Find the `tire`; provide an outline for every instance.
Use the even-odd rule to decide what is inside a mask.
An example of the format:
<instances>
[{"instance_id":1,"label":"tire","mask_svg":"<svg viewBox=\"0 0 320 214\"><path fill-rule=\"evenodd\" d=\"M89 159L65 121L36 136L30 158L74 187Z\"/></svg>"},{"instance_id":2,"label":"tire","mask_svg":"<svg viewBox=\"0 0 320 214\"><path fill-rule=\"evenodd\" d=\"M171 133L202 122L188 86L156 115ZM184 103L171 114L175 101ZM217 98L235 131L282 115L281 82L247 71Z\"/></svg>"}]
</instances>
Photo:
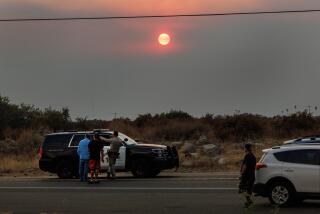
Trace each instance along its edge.
<instances>
[{"instance_id":1,"label":"tire","mask_svg":"<svg viewBox=\"0 0 320 214\"><path fill-rule=\"evenodd\" d=\"M151 171L149 176L151 177L155 177L162 171L158 169L154 169L152 170Z\"/></svg>"},{"instance_id":2,"label":"tire","mask_svg":"<svg viewBox=\"0 0 320 214\"><path fill-rule=\"evenodd\" d=\"M295 191L291 184L289 182L283 181L278 181L280 182L275 182L270 184L268 192L268 196L271 203L278 206L282 207L291 205L294 202L295 198Z\"/></svg>"},{"instance_id":3,"label":"tire","mask_svg":"<svg viewBox=\"0 0 320 214\"><path fill-rule=\"evenodd\" d=\"M74 174L74 167L71 161L63 160L64 161L60 161L57 166L57 171L56 171L59 178L64 179L69 179L73 178Z\"/></svg>"},{"instance_id":4,"label":"tire","mask_svg":"<svg viewBox=\"0 0 320 214\"><path fill-rule=\"evenodd\" d=\"M147 160L143 159L134 159L132 165L132 171L131 171L134 176L137 177L141 178L148 177L152 174L150 168L151 168L150 165Z\"/></svg>"}]
</instances>

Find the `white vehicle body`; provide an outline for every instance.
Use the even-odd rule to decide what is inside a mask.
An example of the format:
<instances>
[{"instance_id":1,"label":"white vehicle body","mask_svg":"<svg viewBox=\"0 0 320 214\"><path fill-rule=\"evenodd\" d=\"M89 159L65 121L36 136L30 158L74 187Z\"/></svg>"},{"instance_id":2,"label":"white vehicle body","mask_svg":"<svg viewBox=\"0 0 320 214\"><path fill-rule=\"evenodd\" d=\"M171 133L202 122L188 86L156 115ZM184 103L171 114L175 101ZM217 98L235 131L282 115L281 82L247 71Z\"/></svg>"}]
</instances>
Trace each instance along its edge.
<instances>
[{"instance_id":1,"label":"white vehicle body","mask_svg":"<svg viewBox=\"0 0 320 214\"><path fill-rule=\"evenodd\" d=\"M126 148L123 144L123 146L121 146L119 152L119 156L116 162L115 167L116 170L123 170L125 169L126 157ZM110 145L105 145L104 148L104 162L101 163L101 169L103 170L107 170L109 165L108 152L110 148ZM127 136L122 133L119 133L119 136L118 136L122 141L127 143L130 144L136 144L136 142L134 140ZM110 131L110 136L112 136L112 134Z\"/></svg>"},{"instance_id":2,"label":"white vehicle body","mask_svg":"<svg viewBox=\"0 0 320 214\"><path fill-rule=\"evenodd\" d=\"M254 192L262 196L268 196L272 203L287 204L299 196L300 199L312 198L316 198L320 197L320 144L291 144L279 147L275 147L271 149L263 150L264 154L263 156L257 165L255 187ZM272 198L275 194L278 194L275 189L273 193L271 188L276 188L277 184L280 192L282 191L283 195L279 194L280 200L278 202L276 197Z\"/></svg>"},{"instance_id":3,"label":"white vehicle body","mask_svg":"<svg viewBox=\"0 0 320 214\"><path fill-rule=\"evenodd\" d=\"M120 153L115 166L116 170L122 171L120 170L125 170L126 164L126 146L124 145L120 147L119 153ZM104 153L104 162L101 162L101 169L103 170L107 170L109 165L108 152L110 148L110 144L108 143L104 143L104 149L103 147ZM128 145L137 144L137 142L129 137L122 133L119 133L119 138ZM106 138L111 138L114 132L108 131L104 132L101 135ZM74 137L72 137L71 141L70 139L69 147L76 147L78 146L73 146L72 143L74 141ZM84 138L85 133L78 135L77 139L78 138Z\"/></svg>"}]
</instances>

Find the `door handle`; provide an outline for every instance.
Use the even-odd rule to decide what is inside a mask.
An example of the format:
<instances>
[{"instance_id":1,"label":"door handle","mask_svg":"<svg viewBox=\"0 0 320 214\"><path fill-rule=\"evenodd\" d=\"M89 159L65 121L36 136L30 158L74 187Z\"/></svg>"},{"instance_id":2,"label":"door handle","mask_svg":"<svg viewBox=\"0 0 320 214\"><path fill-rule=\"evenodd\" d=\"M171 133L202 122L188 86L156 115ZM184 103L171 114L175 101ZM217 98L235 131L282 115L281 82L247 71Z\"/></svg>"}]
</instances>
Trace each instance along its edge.
<instances>
[{"instance_id":1,"label":"door handle","mask_svg":"<svg viewBox=\"0 0 320 214\"><path fill-rule=\"evenodd\" d=\"M286 169L283 171L288 172L294 172L294 170L292 169Z\"/></svg>"}]
</instances>

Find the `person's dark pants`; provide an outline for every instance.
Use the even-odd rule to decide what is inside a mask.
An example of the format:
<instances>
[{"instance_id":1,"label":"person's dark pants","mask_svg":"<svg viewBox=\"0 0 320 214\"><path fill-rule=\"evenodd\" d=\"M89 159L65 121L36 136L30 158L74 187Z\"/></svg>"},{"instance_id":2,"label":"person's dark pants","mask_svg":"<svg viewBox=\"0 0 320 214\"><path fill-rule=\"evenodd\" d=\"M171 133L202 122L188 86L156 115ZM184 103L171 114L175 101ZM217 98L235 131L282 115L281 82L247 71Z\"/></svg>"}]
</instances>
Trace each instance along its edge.
<instances>
[{"instance_id":1,"label":"person's dark pants","mask_svg":"<svg viewBox=\"0 0 320 214\"><path fill-rule=\"evenodd\" d=\"M80 181L83 182L87 182L88 178L88 170L89 160L85 159L80 159L79 167L79 171Z\"/></svg>"},{"instance_id":2,"label":"person's dark pants","mask_svg":"<svg viewBox=\"0 0 320 214\"><path fill-rule=\"evenodd\" d=\"M241 178L240 181L239 188L239 192L241 193L245 192L250 195L252 194L253 190L253 188L255 180L254 178Z\"/></svg>"}]
</instances>

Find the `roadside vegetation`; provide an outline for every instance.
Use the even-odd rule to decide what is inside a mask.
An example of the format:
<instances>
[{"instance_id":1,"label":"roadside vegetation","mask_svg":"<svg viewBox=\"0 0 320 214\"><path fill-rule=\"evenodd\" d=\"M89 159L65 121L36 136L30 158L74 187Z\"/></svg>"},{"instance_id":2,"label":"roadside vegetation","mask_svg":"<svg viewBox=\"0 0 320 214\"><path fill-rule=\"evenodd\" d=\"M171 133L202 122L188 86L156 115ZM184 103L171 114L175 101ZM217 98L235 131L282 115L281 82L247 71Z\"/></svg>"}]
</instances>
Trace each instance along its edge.
<instances>
[{"instance_id":1,"label":"roadside vegetation","mask_svg":"<svg viewBox=\"0 0 320 214\"><path fill-rule=\"evenodd\" d=\"M72 121L68 108L54 109L50 107L43 109L30 105L22 104L18 105L10 102L9 98L0 96L0 173L8 173L23 172L27 169L37 169L37 155L44 135L51 132L74 130L116 129L142 142L149 143L161 143L167 145L174 145L179 149L183 170L207 169L214 170L237 170L242 158L242 144L249 142L255 144L258 157L263 148L281 144L283 140L320 133L320 118L313 115L307 111L300 111L269 117L246 113L230 115L219 115L207 114L201 117L194 117L185 112L173 110L158 114L143 114L134 119L124 118L118 118L110 121L104 120L90 120L86 118L76 118Z\"/></svg>"}]
</instances>

